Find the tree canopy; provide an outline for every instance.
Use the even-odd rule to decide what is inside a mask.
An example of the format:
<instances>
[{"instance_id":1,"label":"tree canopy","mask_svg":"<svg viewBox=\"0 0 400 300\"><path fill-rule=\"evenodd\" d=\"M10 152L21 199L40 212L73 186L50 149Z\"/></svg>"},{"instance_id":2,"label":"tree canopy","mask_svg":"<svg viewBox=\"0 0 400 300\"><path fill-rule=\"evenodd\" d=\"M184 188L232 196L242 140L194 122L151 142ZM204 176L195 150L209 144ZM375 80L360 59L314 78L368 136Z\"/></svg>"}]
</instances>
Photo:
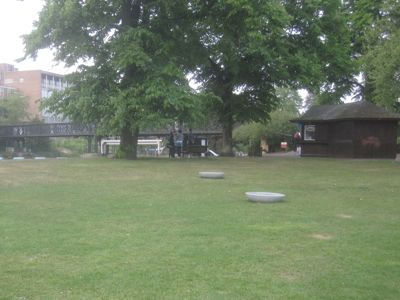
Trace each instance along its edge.
<instances>
[{"instance_id":1,"label":"tree canopy","mask_svg":"<svg viewBox=\"0 0 400 300\"><path fill-rule=\"evenodd\" d=\"M332 0L294 1L224 0L226 1L192 1L191 9L197 21L193 30L194 45L200 58L195 75L203 90L212 93L215 97L211 98L210 105L217 114L223 129L224 153L229 155L232 151L232 129L235 123L266 120L270 112L276 108L279 102L276 92L277 87L306 88L326 98L333 97L338 98L350 89L350 76L353 68L350 59L350 35L346 28L346 20L342 12L341 1Z\"/></svg>"},{"instance_id":2,"label":"tree canopy","mask_svg":"<svg viewBox=\"0 0 400 300\"><path fill-rule=\"evenodd\" d=\"M65 1L47 1L32 32L25 36L26 56L36 57L38 49L51 48L55 50L55 58L69 66L80 64L76 72L66 78L69 83L69 88L45 101L44 106L51 111L63 114L75 120L95 123L106 132L113 132L121 137L121 149L127 158L136 158L136 144L139 127L149 123L161 124L168 118L184 118L194 111L193 106L196 98L188 85L180 54L177 50L185 43L181 30L184 20L181 14L186 1L141 1L119 0L112 1L98 0L79 1L67 0Z\"/></svg>"},{"instance_id":3,"label":"tree canopy","mask_svg":"<svg viewBox=\"0 0 400 300\"><path fill-rule=\"evenodd\" d=\"M223 129L223 154L232 155L232 131L235 123L266 120L269 114L280 103L275 90L280 87L306 88L326 99L337 98L349 90L350 76L353 68L350 59L350 38L340 0L283 1L235 0L112 0L60 1L48 0L33 31L25 37L26 56L35 56L39 48L54 48L56 58L68 65L81 64L77 72L68 77L71 86L64 92L53 97L45 104L48 109L82 121L95 122L108 130L113 129L121 135L121 145L128 157L135 157L136 150L133 146L140 126L173 117L186 118L198 111L197 100L201 99L206 102L205 106L215 114ZM192 92L187 81L188 74L198 82L200 91L208 97L200 97Z\"/></svg>"},{"instance_id":4,"label":"tree canopy","mask_svg":"<svg viewBox=\"0 0 400 300\"><path fill-rule=\"evenodd\" d=\"M344 0L349 27L352 33L352 47L353 59L357 66L358 73L362 79L354 80L354 93L356 98L368 101L374 102L379 105L392 109L399 109L398 100L400 96L399 84L400 62L400 32L399 28L400 18L400 3L396 0Z\"/></svg>"},{"instance_id":5,"label":"tree canopy","mask_svg":"<svg viewBox=\"0 0 400 300\"><path fill-rule=\"evenodd\" d=\"M356 67L356 71L353 80L353 88L352 93L356 99L371 101L373 90L373 85L363 59L367 51L368 45L368 36L372 27L374 27L381 16L381 8L383 0L344 0L345 12L349 29L351 33L351 39L352 59Z\"/></svg>"},{"instance_id":6,"label":"tree canopy","mask_svg":"<svg viewBox=\"0 0 400 300\"><path fill-rule=\"evenodd\" d=\"M400 101L400 5L399 1L391 0L385 0L380 10L381 16L374 26L369 29L368 36L368 40L366 44L366 53L363 59L366 72L368 72L370 81L374 88L371 94L371 100L376 103L389 108L400 111L399 103Z\"/></svg>"},{"instance_id":7,"label":"tree canopy","mask_svg":"<svg viewBox=\"0 0 400 300\"><path fill-rule=\"evenodd\" d=\"M26 120L28 116L27 109L28 105L26 97L25 97L18 93L14 93L4 98L0 99L0 124L4 125L8 125Z\"/></svg>"}]
</instances>

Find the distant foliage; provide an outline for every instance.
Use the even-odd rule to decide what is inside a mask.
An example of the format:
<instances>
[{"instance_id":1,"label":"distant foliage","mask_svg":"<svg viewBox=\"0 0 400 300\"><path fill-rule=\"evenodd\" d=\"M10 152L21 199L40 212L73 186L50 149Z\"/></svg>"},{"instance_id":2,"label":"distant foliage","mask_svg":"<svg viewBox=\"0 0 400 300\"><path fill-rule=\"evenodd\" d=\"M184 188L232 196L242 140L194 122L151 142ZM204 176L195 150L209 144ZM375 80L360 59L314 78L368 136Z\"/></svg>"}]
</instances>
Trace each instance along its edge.
<instances>
[{"instance_id":1,"label":"distant foliage","mask_svg":"<svg viewBox=\"0 0 400 300\"><path fill-rule=\"evenodd\" d=\"M259 150L260 142L265 136L265 124L254 122L246 124L237 127L233 132L234 148L237 151L253 154Z\"/></svg>"},{"instance_id":2,"label":"distant foliage","mask_svg":"<svg viewBox=\"0 0 400 300\"><path fill-rule=\"evenodd\" d=\"M265 130L265 136L270 149L270 151L274 151L279 150L281 142L287 142L290 148L293 148L293 136L296 131L298 131L298 128L296 124L289 122L298 116L292 112L283 110L278 110L271 113L270 120L267 124Z\"/></svg>"},{"instance_id":3,"label":"distant foliage","mask_svg":"<svg viewBox=\"0 0 400 300\"><path fill-rule=\"evenodd\" d=\"M17 123L22 121L26 121L28 117L27 109L28 105L26 97L25 97L18 93L16 93L0 100L0 125L8 125Z\"/></svg>"},{"instance_id":4,"label":"distant foliage","mask_svg":"<svg viewBox=\"0 0 400 300\"><path fill-rule=\"evenodd\" d=\"M278 87L306 88L314 93L325 97L338 98L348 90L349 78L353 69L350 57L350 38L341 0L290 1L228 0L214 1L152 0L122 1L62 1L48 0L45 4L35 28L29 35L25 36L26 56L35 57L39 49L50 48L55 49L55 58L70 66L80 64L78 70L66 79L72 84L66 91L54 95L45 105L47 109L75 120L96 123L100 130L116 133L121 136L121 152L129 158L135 158L137 134L140 127L151 125L156 126L175 119L181 122L191 122L205 111L223 127L223 145L222 154L232 155L232 132L234 125L240 123L265 121L270 113L279 107L279 98L276 92ZM198 85L197 93L190 89L187 78L189 74Z\"/></svg>"},{"instance_id":5,"label":"distant foliage","mask_svg":"<svg viewBox=\"0 0 400 300\"><path fill-rule=\"evenodd\" d=\"M289 121L299 116L299 111L302 107L303 100L297 91L288 89L278 89L277 94L280 100L280 104L278 108L269 114L269 117L267 123L260 123L254 122L245 124L235 129L233 133L233 136L236 147L243 151L248 152L255 148L255 145L260 145L261 139L265 139L269 147L269 151L274 151L279 150L281 142L286 141L292 148L292 140L293 134L298 130L297 125Z\"/></svg>"},{"instance_id":6,"label":"distant foliage","mask_svg":"<svg viewBox=\"0 0 400 300\"><path fill-rule=\"evenodd\" d=\"M185 62L187 43L184 30L187 26L186 9L186 1L147 0L131 1L97 1L46 1L34 30L24 37L27 57L35 57L40 48L54 48L56 60L65 62L68 66L79 65L76 72L65 78L71 84L64 92L56 93L44 103L45 108L57 114L62 114L76 121L96 124L100 132L121 136L121 152L127 158L136 158L137 140L139 128L150 126L161 126L175 119L182 121L193 118L193 114L200 112L196 108L197 97L190 88L186 76Z\"/></svg>"},{"instance_id":7,"label":"distant foliage","mask_svg":"<svg viewBox=\"0 0 400 300\"><path fill-rule=\"evenodd\" d=\"M376 103L385 106L390 109L400 111L400 31L400 1L388 0L383 3L381 10L381 16L374 27L370 31L368 37L367 52L364 58L366 69L369 73L371 82L374 87L372 95L372 100Z\"/></svg>"},{"instance_id":8,"label":"distant foliage","mask_svg":"<svg viewBox=\"0 0 400 300\"><path fill-rule=\"evenodd\" d=\"M224 152L228 155L231 151L232 128L238 123L262 122L268 119L268 115L279 106L278 87L306 88L315 94L330 100L339 98L349 90L353 65L351 61L350 38L341 1L337 0L295 1L273 1L237 0L235 1L193 1L191 6L196 22L192 32L188 37L192 39L197 55L195 61L198 67L194 71L194 77L200 84L200 88L216 96L209 100L209 106L217 115L223 129Z\"/></svg>"},{"instance_id":9,"label":"distant foliage","mask_svg":"<svg viewBox=\"0 0 400 300\"><path fill-rule=\"evenodd\" d=\"M88 147L88 143L87 139L83 138L56 138L51 140L51 147L54 152L62 154L66 156L75 156L80 155L86 153L87 147Z\"/></svg>"},{"instance_id":10,"label":"distant foliage","mask_svg":"<svg viewBox=\"0 0 400 300\"><path fill-rule=\"evenodd\" d=\"M357 100L364 100L374 102L389 109L400 111L400 105L399 103L400 93L400 4L399 0L344 0L344 6L348 25L351 32L352 42L352 56L357 68L357 77L353 81L353 94Z\"/></svg>"}]
</instances>

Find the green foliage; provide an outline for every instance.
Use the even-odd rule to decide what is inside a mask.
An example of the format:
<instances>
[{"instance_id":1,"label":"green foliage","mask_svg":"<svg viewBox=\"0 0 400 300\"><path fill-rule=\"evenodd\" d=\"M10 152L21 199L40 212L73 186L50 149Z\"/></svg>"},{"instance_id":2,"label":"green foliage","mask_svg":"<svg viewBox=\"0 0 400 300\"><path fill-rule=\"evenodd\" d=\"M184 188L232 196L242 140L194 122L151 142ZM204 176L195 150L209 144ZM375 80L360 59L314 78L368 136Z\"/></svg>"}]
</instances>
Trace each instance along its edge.
<instances>
[{"instance_id":1,"label":"green foliage","mask_svg":"<svg viewBox=\"0 0 400 300\"><path fill-rule=\"evenodd\" d=\"M276 90L276 94L279 100L279 106L278 104L277 110L283 110L291 113L295 115L298 114L302 110L303 106L303 99L300 95L298 91L294 89L284 88L277 88Z\"/></svg>"},{"instance_id":2,"label":"green foliage","mask_svg":"<svg viewBox=\"0 0 400 300\"><path fill-rule=\"evenodd\" d=\"M245 124L238 127L233 130L233 135L234 145L237 151L239 151L247 153L251 156L260 156L260 143L261 139L265 137L265 125L261 123L253 122L251 123Z\"/></svg>"},{"instance_id":3,"label":"green foliage","mask_svg":"<svg viewBox=\"0 0 400 300\"><path fill-rule=\"evenodd\" d=\"M51 140L51 145L52 149L58 153L63 155L64 156L77 156L85 153L87 149L88 145L88 142L86 138L54 138L52 139Z\"/></svg>"},{"instance_id":4,"label":"green foliage","mask_svg":"<svg viewBox=\"0 0 400 300\"><path fill-rule=\"evenodd\" d=\"M271 151L276 150L280 148L280 143L284 141L288 142L290 148L294 147L293 146L293 138L292 140L293 135L298 129L295 124L289 121L297 117L297 115L292 112L283 110L279 110L272 112L270 116L270 120L266 126L265 135L268 144Z\"/></svg>"},{"instance_id":5,"label":"green foliage","mask_svg":"<svg viewBox=\"0 0 400 300\"><path fill-rule=\"evenodd\" d=\"M352 46L352 50L354 57L359 57L363 55L367 49L369 41L368 42L368 37L370 29L376 25L376 23L381 16L382 15L381 10L382 5L385 0L344 0L345 12L347 16L348 25L351 31Z\"/></svg>"},{"instance_id":6,"label":"green foliage","mask_svg":"<svg viewBox=\"0 0 400 300\"><path fill-rule=\"evenodd\" d=\"M264 124L256 122L253 122L241 125L233 130L233 146L236 153L245 153L251 156L260 156L261 154L260 142L264 135L265 128Z\"/></svg>"},{"instance_id":7,"label":"green foliage","mask_svg":"<svg viewBox=\"0 0 400 300\"><path fill-rule=\"evenodd\" d=\"M25 138L25 146L29 152L36 154L41 153L45 153L47 154L52 152L50 138L48 137L31 137L29 138Z\"/></svg>"},{"instance_id":8,"label":"green foliage","mask_svg":"<svg viewBox=\"0 0 400 300\"><path fill-rule=\"evenodd\" d=\"M200 90L210 96L206 102L207 111L211 111L223 128L224 153L229 154L231 150L233 124L265 120L269 113L278 107L279 101L276 89L280 87L308 88L316 94L337 98L347 91L349 75L352 70L349 47L350 38L347 30L340 0L285 1L231 0L216 1L150 0L130 1L52 1L46 2L34 31L25 37L26 55L34 57L39 49L49 47L55 50L57 59L71 65L84 62L76 73L68 77L71 86L63 93L56 93L44 105L48 110L65 115L75 120L96 123L100 131L121 133L132 131L141 126L167 124L173 119L192 122L202 113L199 103L204 97L194 94L188 86L186 75L190 74L200 85ZM121 134L123 140L128 137Z\"/></svg>"},{"instance_id":9,"label":"green foliage","mask_svg":"<svg viewBox=\"0 0 400 300\"><path fill-rule=\"evenodd\" d=\"M264 136L265 138L265 125L261 123L252 122L252 123L245 124L240 126L234 130L233 135L235 141L243 143L260 142L260 141Z\"/></svg>"},{"instance_id":10,"label":"green foliage","mask_svg":"<svg viewBox=\"0 0 400 300\"><path fill-rule=\"evenodd\" d=\"M316 94L321 94L335 99L350 89L349 81L353 66L350 60L350 37L346 27L345 18L341 11L341 1L265 1L243 0L241 1L193 1L192 11L198 20L192 36L195 40L193 44L200 47L198 65L195 75L203 90L216 95L210 107L216 112L224 131L224 140L229 152L230 131L235 123L264 121L279 104L276 89L280 87L308 88Z\"/></svg>"},{"instance_id":11,"label":"green foliage","mask_svg":"<svg viewBox=\"0 0 400 300\"><path fill-rule=\"evenodd\" d=\"M297 117L302 106L303 99L302 99L297 91L283 88L276 91L280 101L279 107L269 114L269 120L265 123L261 123L253 122L240 126L233 131L233 138L236 144L243 148L247 147L249 149L253 147L253 145L260 144L261 139L266 139L271 152L280 148L280 143L283 141L287 141L292 148L292 135L298 130L296 125L289 121Z\"/></svg>"},{"instance_id":12,"label":"green foliage","mask_svg":"<svg viewBox=\"0 0 400 300\"><path fill-rule=\"evenodd\" d=\"M26 97L23 96L17 93L16 93L0 100L0 124L5 125L9 125L15 123L21 122L22 121L26 121L28 117L27 108L28 105Z\"/></svg>"},{"instance_id":13,"label":"green foliage","mask_svg":"<svg viewBox=\"0 0 400 300\"><path fill-rule=\"evenodd\" d=\"M374 27L370 28L366 46L367 52L363 58L363 62L368 73L370 81L374 88L371 97L374 102L393 110L398 109L398 102L400 98L400 12L400 2L392 0L384 0L380 12L381 17L376 23Z\"/></svg>"},{"instance_id":14,"label":"green foliage","mask_svg":"<svg viewBox=\"0 0 400 300\"><path fill-rule=\"evenodd\" d=\"M198 97L191 91L182 68L182 53L178 51L185 38L180 32L185 24L181 14L183 1L116 1L47 1L41 13L35 29L25 37L26 55L35 57L38 49L50 47L55 50L57 59L71 65L82 63L76 72L66 78L70 87L61 93L54 93L52 97L44 102L44 107L51 111L85 123L96 123L100 133L119 134L122 140L129 140L129 143L122 142L120 147L128 147L123 151L129 156L136 156L131 151L136 148L128 144L137 142L131 139L134 129L150 126L155 127L164 125L176 119L182 121L196 117L191 112L200 112L195 109Z\"/></svg>"},{"instance_id":15,"label":"green foliage","mask_svg":"<svg viewBox=\"0 0 400 300\"><path fill-rule=\"evenodd\" d=\"M357 64L363 79L361 83L356 82L354 91L357 97L367 101L371 101L394 110L398 109L396 102L400 95L399 84L400 80L398 75L400 70L400 66L398 62L400 58L399 41L400 43L400 33L399 29L400 21L400 3L396 0L346 0L345 5L348 16L348 23L352 33L353 57Z\"/></svg>"}]
</instances>

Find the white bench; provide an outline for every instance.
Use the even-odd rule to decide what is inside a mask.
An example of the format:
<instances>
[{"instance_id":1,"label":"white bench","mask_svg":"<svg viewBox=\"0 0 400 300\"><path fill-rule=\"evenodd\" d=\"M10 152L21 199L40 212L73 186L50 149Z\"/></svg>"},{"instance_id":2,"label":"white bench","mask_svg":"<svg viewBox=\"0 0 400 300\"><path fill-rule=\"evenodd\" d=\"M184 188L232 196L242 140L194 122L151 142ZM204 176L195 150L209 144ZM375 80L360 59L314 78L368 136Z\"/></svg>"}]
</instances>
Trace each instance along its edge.
<instances>
[{"instance_id":1,"label":"white bench","mask_svg":"<svg viewBox=\"0 0 400 300\"><path fill-rule=\"evenodd\" d=\"M138 141L138 145L155 145L157 146L156 150L156 154L158 155L162 152L165 147L162 147L162 140L160 139L139 139ZM100 151L103 156L107 152L106 147L109 145L120 145L120 139L103 139L101 140Z\"/></svg>"}]
</instances>

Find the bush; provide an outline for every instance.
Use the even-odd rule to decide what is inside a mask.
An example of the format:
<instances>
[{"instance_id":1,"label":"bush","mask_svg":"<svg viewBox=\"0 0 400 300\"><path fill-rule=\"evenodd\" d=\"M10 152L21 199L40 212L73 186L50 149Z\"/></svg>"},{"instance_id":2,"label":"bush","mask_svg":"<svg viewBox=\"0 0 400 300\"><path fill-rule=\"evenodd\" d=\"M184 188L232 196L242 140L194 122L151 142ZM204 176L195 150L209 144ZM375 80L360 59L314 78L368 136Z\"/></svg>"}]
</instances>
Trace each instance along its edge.
<instances>
[{"instance_id":1,"label":"bush","mask_svg":"<svg viewBox=\"0 0 400 300\"><path fill-rule=\"evenodd\" d=\"M261 156L260 140L264 137L265 127L262 123L250 123L242 125L234 130L233 133L234 146L237 151L244 152L248 153L251 156Z\"/></svg>"},{"instance_id":2,"label":"bush","mask_svg":"<svg viewBox=\"0 0 400 300\"><path fill-rule=\"evenodd\" d=\"M87 149L87 142L86 138L52 138L51 141L51 147L53 152L55 152L60 155L65 156L77 156L81 155L85 153Z\"/></svg>"},{"instance_id":3,"label":"bush","mask_svg":"<svg viewBox=\"0 0 400 300\"><path fill-rule=\"evenodd\" d=\"M272 112L270 116L270 120L266 127L265 132L265 136L270 149L275 150L280 148L280 144L284 141L288 143L289 149L294 149L293 140L293 135L298 129L296 125L289 121L297 117L293 112L281 110L276 111Z\"/></svg>"}]
</instances>

